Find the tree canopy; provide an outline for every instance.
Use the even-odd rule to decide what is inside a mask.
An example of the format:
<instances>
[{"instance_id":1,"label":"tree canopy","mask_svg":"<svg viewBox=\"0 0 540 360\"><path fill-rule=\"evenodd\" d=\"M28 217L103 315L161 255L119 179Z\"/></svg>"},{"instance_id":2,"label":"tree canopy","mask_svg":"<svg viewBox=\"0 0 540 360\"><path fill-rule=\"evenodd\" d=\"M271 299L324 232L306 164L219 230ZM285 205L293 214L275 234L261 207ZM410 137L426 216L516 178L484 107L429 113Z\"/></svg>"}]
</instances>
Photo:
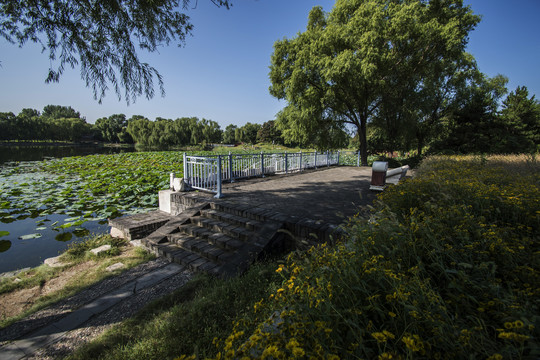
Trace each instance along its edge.
<instances>
[{"instance_id":1,"label":"tree canopy","mask_svg":"<svg viewBox=\"0 0 540 360\"><path fill-rule=\"evenodd\" d=\"M479 21L479 17L459 0L409 0L338 0L330 13L324 13L321 7L314 7L310 12L306 31L291 39L285 39L275 42L271 60L270 75L271 82L270 93L277 98L286 100L289 104L278 116L278 122L286 140L302 143L306 138L314 138L330 129L341 128L350 123L359 135L362 164L367 165L367 124L378 116L395 117L399 113L406 118L404 110L413 111L415 103L411 100L410 93L417 93L447 72L448 67L463 59L469 33Z\"/></svg>"},{"instance_id":2,"label":"tree canopy","mask_svg":"<svg viewBox=\"0 0 540 360\"><path fill-rule=\"evenodd\" d=\"M139 59L138 50L154 52L160 47L174 42L181 46L194 27L188 16L178 10L181 4L184 11L194 0L167 0L149 1L127 0L82 0L78 1L62 0L40 1L18 0L0 0L0 35L11 43L22 46L29 41L41 45L44 52L48 51L51 65L45 82L58 82L66 66L75 67L80 66L81 77L89 88L93 88L94 98L100 102L111 85L120 99L123 91L125 100L129 103L144 94L148 98L155 96L154 83L156 79L161 93L165 94L162 77L155 68ZM230 8L230 0L211 0L215 5Z\"/></svg>"}]
</instances>

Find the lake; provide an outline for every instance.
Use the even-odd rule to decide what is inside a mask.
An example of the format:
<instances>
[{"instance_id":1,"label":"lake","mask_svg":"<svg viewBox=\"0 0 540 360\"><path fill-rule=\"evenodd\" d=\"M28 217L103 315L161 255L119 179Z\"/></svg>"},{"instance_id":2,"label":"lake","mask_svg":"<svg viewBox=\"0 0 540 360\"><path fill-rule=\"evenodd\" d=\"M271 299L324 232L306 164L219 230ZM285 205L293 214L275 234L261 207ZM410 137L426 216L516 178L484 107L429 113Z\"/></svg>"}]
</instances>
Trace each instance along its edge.
<instances>
[{"instance_id":1,"label":"lake","mask_svg":"<svg viewBox=\"0 0 540 360\"><path fill-rule=\"evenodd\" d=\"M39 161L51 158L59 158L73 156L81 156L93 154L110 154L136 151L136 147L126 147L104 146L91 144L71 145L41 145L38 143L23 143L23 146L16 143L0 143L0 165L13 161Z\"/></svg>"},{"instance_id":2,"label":"lake","mask_svg":"<svg viewBox=\"0 0 540 360\"><path fill-rule=\"evenodd\" d=\"M7 215L9 211L13 213L14 209L5 204L0 211L0 232L9 232L9 235L0 237L0 273L41 265L44 259L56 256L74 242L80 241L91 233L105 233L109 231L106 219L87 216L83 211L72 211L65 214L44 214L37 211L28 211ZM108 147L92 145L51 145L29 144L22 145L6 144L0 144L0 170L4 171L0 175L0 182L19 182L23 185L31 181L46 182L49 176L39 173L17 173L11 174L3 170L24 166L32 167L33 163L53 158L58 158L96 154L110 154L127 153L136 151L134 147ZM52 196L61 196L62 188L58 187L56 193L52 188ZM64 227L70 221L73 226Z\"/></svg>"}]
</instances>

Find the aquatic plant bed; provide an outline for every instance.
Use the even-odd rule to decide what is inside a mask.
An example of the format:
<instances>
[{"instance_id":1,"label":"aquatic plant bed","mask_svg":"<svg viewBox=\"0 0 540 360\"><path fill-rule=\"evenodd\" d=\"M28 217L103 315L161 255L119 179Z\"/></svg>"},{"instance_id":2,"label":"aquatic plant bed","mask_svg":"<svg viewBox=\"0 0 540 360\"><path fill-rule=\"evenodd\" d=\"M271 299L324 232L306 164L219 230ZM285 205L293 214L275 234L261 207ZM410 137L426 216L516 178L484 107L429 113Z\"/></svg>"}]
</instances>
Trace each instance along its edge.
<instances>
[{"instance_id":1,"label":"aquatic plant bed","mask_svg":"<svg viewBox=\"0 0 540 360\"><path fill-rule=\"evenodd\" d=\"M106 221L121 215L147 211L158 206L158 190L168 188L169 172L182 173L182 152L140 152L105 155L94 155L53 159L44 161L8 163L0 168L0 223L0 263L7 267L9 257L17 260L13 266L37 266L36 262L24 264L34 245L49 254L39 254L45 257L54 256L67 245L55 243L68 242L88 235L90 231L102 231L106 230ZM0 267L0 272L13 269ZM47 246L43 246L45 241L53 241Z\"/></svg>"}]
</instances>

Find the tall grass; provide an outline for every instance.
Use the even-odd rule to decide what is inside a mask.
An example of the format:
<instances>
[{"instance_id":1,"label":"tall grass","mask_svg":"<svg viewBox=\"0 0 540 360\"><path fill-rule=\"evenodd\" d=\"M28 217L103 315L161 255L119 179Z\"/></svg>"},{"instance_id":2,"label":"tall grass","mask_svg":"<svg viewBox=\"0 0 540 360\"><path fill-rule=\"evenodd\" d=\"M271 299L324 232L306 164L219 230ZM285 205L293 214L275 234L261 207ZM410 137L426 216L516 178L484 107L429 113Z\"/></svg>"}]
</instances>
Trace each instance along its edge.
<instances>
[{"instance_id":1,"label":"tall grass","mask_svg":"<svg viewBox=\"0 0 540 360\"><path fill-rule=\"evenodd\" d=\"M539 358L540 259L538 243L540 239L540 172L534 159L523 157L439 157L426 160L421 166L418 177L388 190L382 195L370 219L354 218L347 227L349 235L334 247L322 245L305 253L293 253L276 271L283 276L282 286L274 293L256 303L249 323L239 322L229 336L218 340L216 358L365 358L373 359L438 358L498 359ZM257 328L251 332L248 326Z\"/></svg>"}]
</instances>

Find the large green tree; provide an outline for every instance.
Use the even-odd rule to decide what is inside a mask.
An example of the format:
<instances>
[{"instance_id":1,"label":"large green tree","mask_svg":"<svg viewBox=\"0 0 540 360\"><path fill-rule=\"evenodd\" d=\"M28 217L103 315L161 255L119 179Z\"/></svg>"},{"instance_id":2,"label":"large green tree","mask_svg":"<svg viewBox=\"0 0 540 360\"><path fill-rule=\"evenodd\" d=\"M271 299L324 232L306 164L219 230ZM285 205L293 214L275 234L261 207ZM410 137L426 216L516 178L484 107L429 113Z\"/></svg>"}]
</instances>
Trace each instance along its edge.
<instances>
[{"instance_id":1,"label":"large green tree","mask_svg":"<svg viewBox=\"0 0 540 360\"><path fill-rule=\"evenodd\" d=\"M10 42L21 46L30 41L42 46L43 51L48 51L51 65L45 82L58 82L66 66L73 67L80 66L81 76L87 85L93 89L94 96L100 102L111 85L120 98L123 90L126 102L134 101L136 97L143 95L151 99L154 95L154 81L156 78L162 95L164 95L163 78L155 68L139 59L139 51L155 52L159 48L172 42L182 46L187 36L191 33L193 27L188 16L179 10L187 8L194 0L162 0L150 1L128 0L53 0L47 1L25 0L0 0L0 35ZM229 7L230 0L211 0L215 5Z\"/></svg>"},{"instance_id":2,"label":"large green tree","mask_svg":"<svg viewBox=\"0 0 540 360\"><path fill-rule=\"evenodd\" d=\"M230 125L227 125L223 133L223 142L226 144L235 144L235 134L236 130L238 127L237 126L233 124L228 124Z\"/></svg>"},{"instance_id":3,"label":"large green tree","mask_svg":"<svg viewBox=\"0 0 540 360\"><path fill-rule=\"evenodd\" d=\"M504 76L500 75L490 78L482 74L480 76L459 90L455 100L456 104L453 112L448 117L444 134L440 140L432 144L431 151L438 152L477 153L501 153L506 152L507 133L500 119L498 112L499 103L507 91L506 85L509 80Z\"/></svg>"},{"instance_id":4,"label":"large green tree","mask_svg":"<svg viewBox=\"0 0 540 360\"><path fill-rule=\"evenodd\" d=\"M46 105L43 110L41 114L44 117L53 119L68 118L81 118L80 113L72 108L71 106L51 105Z\"/></svg>"},{"instance_id":5,"label":"large green tree","mask_svg":"<svg viewBox=\"0 0 540 360\"><path fill-rule=\"evenodd\" d=\"M256 144L257 140L257 135L262 126L260 124L247 122L245 125L235 130L235 138L236 142L242 142L252 144Z\"/></svg>"},{"instance_id":6,"label":"large green tree","mask_svg":"<svg viewBox=\"0 0 540 360\"><path fill-rule=\"evenodd\" d=\"M507 147L509 151L516 152L533 152L538 150L540 146L540 103L533 94L529 99L529 93L527 88L523 86L518 86L515 91L511 92L503 102L501 114L501 119L506 130L508 146Z\"/></svg>"},{"instance_id":7,"label":"large green tree","mask_svg":"<svg viewBox=\"0 0 540 360\"><path fill-rule=\"evenodd\" d=\"M270 120L264 123L263 123L260 129L257 134L257 142L265 142L275 144L283 144L283 141L281 131L277 127L274 120Z\"/></svg>"},{"instance_id":8,"label":"large green tree","mask_svg":"<svg viewBox=\"0 0 540 360\"><path fill-rule=\"evenodd\" d=\"M363 165L367 165L367 125L379 112L387 94L396 94L392 100L409 91L419 91L425 80L445 70L447 64L462 58L468 39L468 34L480 20L461 0L338 0L330 13L324 13L321 7L314 7L310 12L306 31L291 39L283 39L275 43L271 61L270 74L271 83L270 92L274 97L287 100L288 106L278 115L278 122L286 139L301 142L305 138L329 128L329 122L340 128L349 123L354 126L359 136ZM410 109L413 103L400 105Z\"/></svg>"},{"instance_id":9,"label":"large green tree","mask_svg":"<svg viewBox=\"0 0 540 360\"><path fill-rule=\"evenodd\" d=\"M125 143L131 143L132 139L127 130L127 125L128 123L124 114L115 114L110 116L97 119L95 123L95 126L99 131L101 137L104 141L112 143L116 143L120 142Z\"/></svg>"}]
</instances>

